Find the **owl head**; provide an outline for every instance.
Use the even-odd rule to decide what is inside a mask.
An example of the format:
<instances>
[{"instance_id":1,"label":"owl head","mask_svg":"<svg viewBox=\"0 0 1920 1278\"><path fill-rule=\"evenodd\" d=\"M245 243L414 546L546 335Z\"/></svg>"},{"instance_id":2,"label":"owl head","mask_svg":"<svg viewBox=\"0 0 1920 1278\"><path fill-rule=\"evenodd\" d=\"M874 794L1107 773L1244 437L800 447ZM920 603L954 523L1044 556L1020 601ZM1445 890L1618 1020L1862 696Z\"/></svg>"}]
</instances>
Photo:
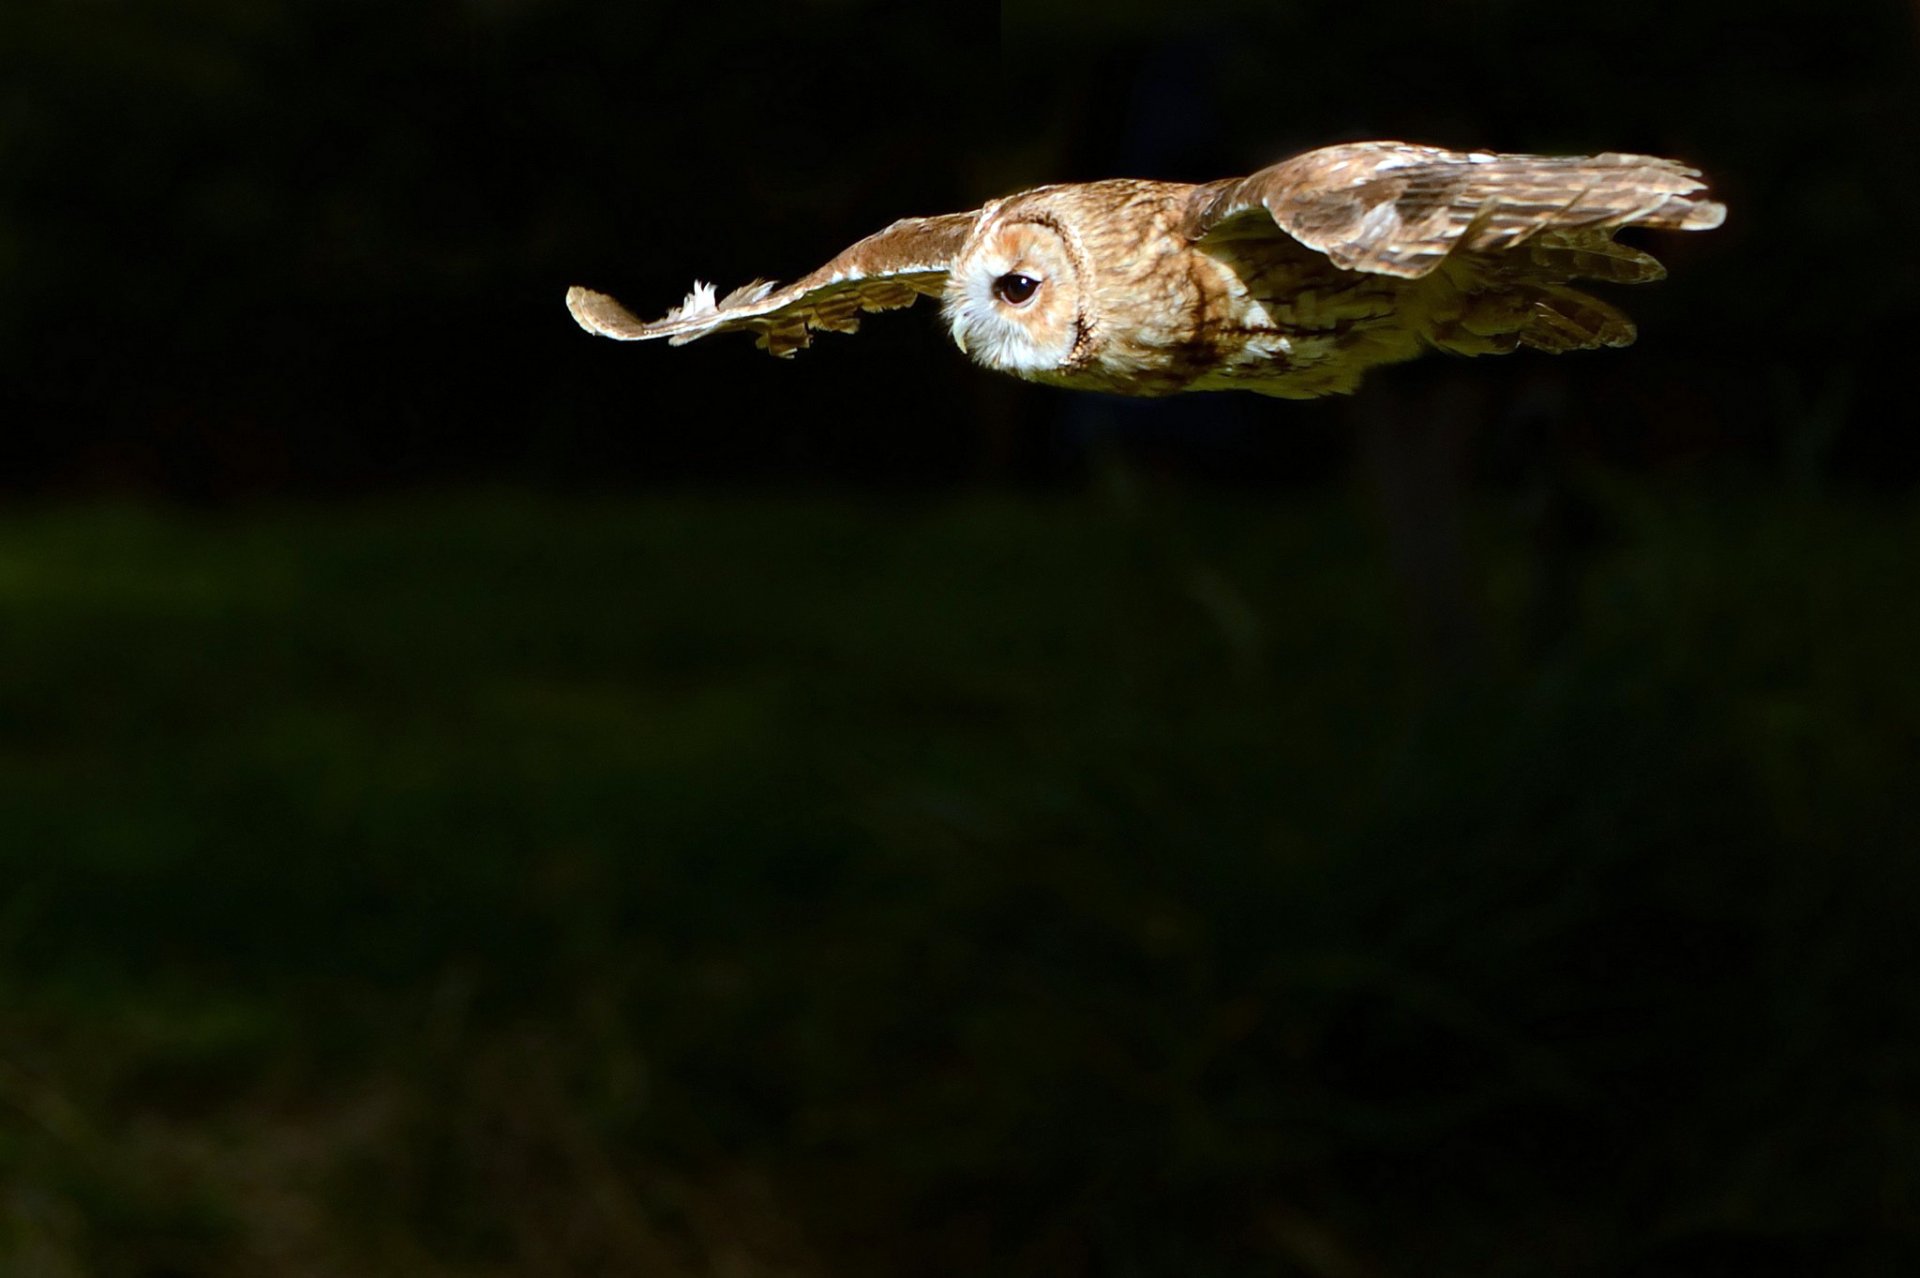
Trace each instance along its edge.
<instances>
[{"instance_id":1,"label":"owl head","mask_svg":"<svg viewBox=\"0 0 1920 1278\"><path fill-rule=\"evenodd\" d=\"M985 367L1026 378L1059 372L1079 358L1093 328L1087 259L1077 236L1066 223L1045 208L1007 208L988 215L952 264L941 306L954 341L966 354Z\"/></svg>"}]
</instances>

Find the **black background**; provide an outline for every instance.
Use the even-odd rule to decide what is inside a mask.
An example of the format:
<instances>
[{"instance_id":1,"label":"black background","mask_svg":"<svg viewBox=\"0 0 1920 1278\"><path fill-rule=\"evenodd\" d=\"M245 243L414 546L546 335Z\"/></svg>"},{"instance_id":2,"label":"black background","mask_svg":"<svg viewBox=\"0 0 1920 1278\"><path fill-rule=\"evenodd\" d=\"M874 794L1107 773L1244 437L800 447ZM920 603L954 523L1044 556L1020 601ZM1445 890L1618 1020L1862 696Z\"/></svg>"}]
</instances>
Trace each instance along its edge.
<instances>
[{"instance_id":1,"label":"black background","mask_svg":"<svg viewBox=\"0 0 1920 1278\"><path fill-rule=\"evenodd\" d=\"M929 313L886 318L853 342L825 342L789 367L720 341L671 352L581 342L554 301L569 282L589 282L658 314L699 279L791 278L896 216L964 208L1023 185L1128 174L1204 181L1327 142L1378 136L1511 151L1637 150L1681 157L1705 169L1734 212L1718 235L1658 245L1680 280L1629 299L1649 334L1630 360L1582 359L1474 375L1548 383L1606 402L1603 452L1635 466L1777 455L1797 408L1831 405L1826 461L1853 479L1905 486L1916 477L1914 433L1901 428L1901 322L1916 274L1914 25L1903 7L1622 3L1594 13L1492 0L1447 7L1269 3L1191 6L1011 4L1002 11L829 2L731 9L577 3L204 3L157 6L9 5L4 277L5 481L17 488L112 485L201 499L287 491L339 492L480 475L554 485L786 479L833 484L1071 483L1083 459L1085 408L991 384L947 349ZM1208 467L1264 483L1327 477L1342 450L1339 410L1182 402L1127 410L1127 433L1147 436L1157 465ZM1209 445L1181 439L1198 419Z\"/></svg>"}]
</instances>

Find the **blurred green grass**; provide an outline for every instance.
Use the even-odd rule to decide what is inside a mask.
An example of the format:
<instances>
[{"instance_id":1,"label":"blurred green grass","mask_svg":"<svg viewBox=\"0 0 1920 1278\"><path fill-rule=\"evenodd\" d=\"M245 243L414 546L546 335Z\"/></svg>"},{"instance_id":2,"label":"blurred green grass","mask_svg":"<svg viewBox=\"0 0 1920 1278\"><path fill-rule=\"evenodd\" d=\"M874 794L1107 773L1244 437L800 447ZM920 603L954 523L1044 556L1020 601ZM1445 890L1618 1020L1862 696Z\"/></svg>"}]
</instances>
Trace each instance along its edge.
<instances>
[{"instance_id":1,"label":"blurred green grass","mask_svg":"<svg viewBox=\"0 0 1920 1278\"><path fill-rule=\"evenodd\" d=\"M1546 645L1529 628L1541 570L1509 512L1482 510L1474 535L1492 654L1485 672L1447 679L1420 668L1369 506L1351 493L1262 501L1151 492L1067 500L543 499L488 493L210 515L96 503L0 515L0 1269L26 1274L1739 1274L1875 1272L1915 1254L1920 1167L1916 773L1920 736L1914 510L1753 486L1607 491L1613 543L1579 585L1575 623Z\"/></svg>"}]
</instances>

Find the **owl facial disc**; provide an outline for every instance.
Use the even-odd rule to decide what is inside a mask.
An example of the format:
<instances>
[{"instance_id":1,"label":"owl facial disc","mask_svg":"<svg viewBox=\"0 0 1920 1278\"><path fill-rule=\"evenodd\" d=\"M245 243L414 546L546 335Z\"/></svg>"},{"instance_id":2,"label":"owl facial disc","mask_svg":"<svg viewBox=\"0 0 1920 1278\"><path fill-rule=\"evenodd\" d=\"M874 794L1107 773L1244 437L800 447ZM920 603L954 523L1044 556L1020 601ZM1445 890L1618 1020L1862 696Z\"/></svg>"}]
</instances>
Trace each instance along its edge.
<instances>
[{"instance_id":1,"label":"owl facial disc","mask_svg":"<svg viewBox=\"0 0 1920 1278\"><path fill-rule=\"evenodd\" d=\"M1075 345L1081 287L1076 258L1064 228L1050 218L1039 221L1015 216L981 234L953 266L943 297L943 312L956 345L971 358L985 367L1025 377L1057 371L1066 363Z\"/></svg>"}]
</instances>

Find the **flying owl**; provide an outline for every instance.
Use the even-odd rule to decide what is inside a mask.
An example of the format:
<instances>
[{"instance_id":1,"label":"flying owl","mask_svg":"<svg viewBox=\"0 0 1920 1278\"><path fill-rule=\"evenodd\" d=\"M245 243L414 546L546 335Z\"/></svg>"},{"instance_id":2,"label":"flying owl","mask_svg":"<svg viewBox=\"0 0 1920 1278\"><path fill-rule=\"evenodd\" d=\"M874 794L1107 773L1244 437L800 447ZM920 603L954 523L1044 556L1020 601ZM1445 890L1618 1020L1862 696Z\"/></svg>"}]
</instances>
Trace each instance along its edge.
<instances>
[{"instance_id":1,"label":"flying owl","mask_svg":"<svg viewBox=\"0 0 1920 1278\"><path fill-rule=\"evenodd\" d=\"M1045 384L1139 396L1231 388L1296 399L1352 391L1368 368L1408 360L1429 349L1464 355L1503 354L1522 347L1551 352L1631 344L1635 325L1616 307L1572 286L1578 279L1641 284L1666 274L1654 257L1612 239L1623 225L1699 231L1720 225L1725 206L1703 198L1698 171L1671 160L1615 152L1583 157L1458 152L1397 142L1368 142L1313 150L1247 176L1198 184L1125 179L1038 187L991 201L975 211L899 220L784 288L760 279L722 297L702 282L660 321L642 322L608 295L575 286L566 295L570 313L588 331L623 340L666 338L675 346L720 331L751 330L761 348L782 357L810 344L812 331L853 332L862 312L908 307L921 295L938 298L952 339L967 356L989 368Z\"/></svg>"}]
</instances>

